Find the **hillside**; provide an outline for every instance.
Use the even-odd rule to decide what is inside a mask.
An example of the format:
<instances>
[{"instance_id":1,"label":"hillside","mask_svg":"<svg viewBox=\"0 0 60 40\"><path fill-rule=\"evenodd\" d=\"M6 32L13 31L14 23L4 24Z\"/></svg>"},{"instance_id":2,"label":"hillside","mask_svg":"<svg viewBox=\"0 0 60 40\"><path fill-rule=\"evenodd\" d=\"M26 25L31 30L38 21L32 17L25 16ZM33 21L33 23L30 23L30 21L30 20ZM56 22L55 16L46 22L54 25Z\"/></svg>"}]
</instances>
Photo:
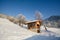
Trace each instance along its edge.
<instances>
[{"instance_id":1,"label":"hillside","mask_svg":"<svg viewBox=\"0 0 60 40\"><path fill-rule=\"evenodd\" d=\"M47 26L48 31L46 31L44 30L44 26L41 26L41 33L36 33L24 28L17 25L11 22L7 19L0 18L0 40L60 40L60 29L56 28L48 28Z\"/></svg>"},{"instance_id":2,"label":"hillside","mask_svg":"<svg viewBox=\"0 0 60 40\"><path fill-rule=\"evenodd\" d=\"M60 20L60 16L51 16L48 18L44 20L53 21L59 21Z\"/></svg>"},{"instance_id":3,"label":"hillside","mask_svg":"<svg viewBox=\"0 0 60 40\"><path fill-rule=\"evenodd\" d=\"M60 16L50 16L50 17L45 19L44 22L45 25L49 27L53 27L60 28Z\"/></svg>"}]
</instances>

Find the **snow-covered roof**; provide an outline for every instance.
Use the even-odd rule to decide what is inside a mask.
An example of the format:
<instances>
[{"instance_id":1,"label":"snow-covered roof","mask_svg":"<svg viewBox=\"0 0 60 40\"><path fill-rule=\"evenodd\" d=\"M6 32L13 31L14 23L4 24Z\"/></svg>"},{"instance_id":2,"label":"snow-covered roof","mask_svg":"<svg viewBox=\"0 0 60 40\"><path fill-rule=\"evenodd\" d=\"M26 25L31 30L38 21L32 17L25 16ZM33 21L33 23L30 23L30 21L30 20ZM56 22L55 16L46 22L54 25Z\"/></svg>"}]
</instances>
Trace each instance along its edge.
<instances>
[{"instance_id":1,"label":"snow-covered roof","mask_svg":"<svg viewBox=\"0 0 60 40\"><path fill-rule=\"evenodd\" d=\"M38 21L42 21L40 20L32 20L25 23L27 23L35 22Z\"/></svg>"}]
</instances>

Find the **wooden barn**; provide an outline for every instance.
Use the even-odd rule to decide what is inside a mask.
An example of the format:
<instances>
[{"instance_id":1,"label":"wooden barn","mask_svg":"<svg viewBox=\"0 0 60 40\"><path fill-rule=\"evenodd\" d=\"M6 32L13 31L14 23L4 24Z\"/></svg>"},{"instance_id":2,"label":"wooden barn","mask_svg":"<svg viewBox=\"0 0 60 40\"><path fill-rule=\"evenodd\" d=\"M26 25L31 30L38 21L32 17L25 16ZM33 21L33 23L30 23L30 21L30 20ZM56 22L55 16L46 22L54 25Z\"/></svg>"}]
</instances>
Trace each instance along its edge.
<instances>
[{"instance_id":1,"label":"wooden barn","mask_svg":"<svg viewBox=\"0 0 60 40\"><path fill-rule=\"evenodd\" d=\"M38 33L40 33L40 28L42 21L38 20L33 20L35 21L31 21L27 22L28 28L28 29Z\"/></svg>"}]
</instances>

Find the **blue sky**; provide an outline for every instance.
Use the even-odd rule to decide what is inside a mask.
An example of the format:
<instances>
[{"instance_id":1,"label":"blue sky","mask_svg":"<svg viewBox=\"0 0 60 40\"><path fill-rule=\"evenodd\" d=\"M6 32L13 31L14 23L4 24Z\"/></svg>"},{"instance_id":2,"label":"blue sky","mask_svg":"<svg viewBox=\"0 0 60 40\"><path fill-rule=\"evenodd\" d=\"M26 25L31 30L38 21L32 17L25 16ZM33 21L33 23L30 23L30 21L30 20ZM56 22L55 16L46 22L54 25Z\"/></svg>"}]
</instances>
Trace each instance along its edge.
<instances>
[{"instance_id":1,"label":"blue sky","mask_svg":"<svg viewBox=\"0 0 60 40\"><path fill-rule=\"evenodd\" d=\"M53 15L59 15L60 17L60 0L0 0L0 13L5 14L12 16L15 16L21 13L25 16L26 16L26 18L31 20L32 19L34 18L35 11L37 10L41 12L43 16L43 19L47 18Z\"/></svg>"}]
</instances>

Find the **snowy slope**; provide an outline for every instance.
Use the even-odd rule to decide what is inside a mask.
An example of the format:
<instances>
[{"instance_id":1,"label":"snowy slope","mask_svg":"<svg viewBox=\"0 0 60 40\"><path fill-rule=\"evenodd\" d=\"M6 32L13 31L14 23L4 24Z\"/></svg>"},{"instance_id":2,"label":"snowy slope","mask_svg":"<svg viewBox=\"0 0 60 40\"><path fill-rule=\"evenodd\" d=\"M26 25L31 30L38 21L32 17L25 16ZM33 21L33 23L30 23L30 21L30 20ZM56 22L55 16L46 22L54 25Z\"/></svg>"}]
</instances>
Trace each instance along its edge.
<instances>
[{"instance_id":1,"label":"snowy slope","mask_svg":"<svg viewBox=\"0 0 60 40\"><path fill-rule=\"evenodd\" d=\"M26 39L24 40L60 40L60 29L56 28L49 28L47 27L48 30L46 31L44 28L44 26L41 26L41 33L39 33L33 36Z\"/></svg>"},{"instance_id":2,"label":"snowy slope","mask_svg":"<svg viewBox=\"0 0 60 40\"><path fill-rule=\"evenodd\" d=\"M30 31L26 29L22 28L19 26L9 21L10 20L0 18L0 40L21 40L27 37L34 35L33 32Z\"/></svg>"},{"instance_id":3,"label":"snowy slope","mask_svg":"<svg viewBox=\"0 0 60 40\"><path fill-rule=\"evenodd\" d=\"M13 23L6 19L0 18L0 40L60 40L60 29L54 28L48 28L47 27L48 31L45 31L43 26L41 26L42 28L41 29L41 33L36 33L29 30L21 27Z\"/></svg>"}]
</instances>

